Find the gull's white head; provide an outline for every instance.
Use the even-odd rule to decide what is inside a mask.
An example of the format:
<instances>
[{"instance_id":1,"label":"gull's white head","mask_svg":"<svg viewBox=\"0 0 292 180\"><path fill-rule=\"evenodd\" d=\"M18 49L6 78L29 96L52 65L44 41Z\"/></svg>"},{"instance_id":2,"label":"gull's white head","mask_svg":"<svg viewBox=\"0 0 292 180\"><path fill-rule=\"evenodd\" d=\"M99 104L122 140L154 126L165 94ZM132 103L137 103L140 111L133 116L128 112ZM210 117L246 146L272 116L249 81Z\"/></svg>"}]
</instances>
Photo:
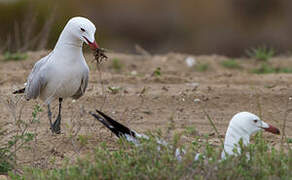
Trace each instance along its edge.
<instances>
[{"instance_id":1,"label":"gull's white head","mask_svg":"<svg viewBox=\"0 0 292 180\"><path fill-rule=\"evenodd\" d=\"M235 129L241 129L243 133L245 133L249 135L249 136L263 129L264 130L270 132L274 134L280 134L280 131L276 128L271 125L268 124L263 121L257 116L251 113L247 112L241 112L234 115L229 124L229 126L234 128Z\"/></svg>"},{"instance_id":2,"label":"gull's white head","mask_svg":"<svg viewBox=\"0 0 292 180\"><path fill-rule=\"evenodd\" d=\"M80 44L81 42L81 45L84 41L87 44L94 50L99 48L95 40L95 34L96 28L94 24L89 20L87 18L81 17L74 17L70 19L66 25L61 35L59 40L61 41L65 41L65 43L68 43L68 41L73 41L74 43L74 39Z\"/></svg>"},{"instance_id":3,"label":"gull's white head","mask_svg":"<svg viewBox=\"0 0 292 180\"><path fill-rule=\"evenodd\" d=\"M233 150L235 147L239 148L239 141L242 139L244 145L247 145L249 142L250 136L255 133L263 129L264 130L270 132L274 134L280 134L279 130L273 126L268 124L263 121L257 116L251 113L247 112L240 112L233 116L233 117L230 122L226 133L224 145L224 150L222 153L222 158L225 158L225 153L229 154L229 155L233 154ZM237 150L240 152L240 149Z\"/></svg>"}]
</instances>

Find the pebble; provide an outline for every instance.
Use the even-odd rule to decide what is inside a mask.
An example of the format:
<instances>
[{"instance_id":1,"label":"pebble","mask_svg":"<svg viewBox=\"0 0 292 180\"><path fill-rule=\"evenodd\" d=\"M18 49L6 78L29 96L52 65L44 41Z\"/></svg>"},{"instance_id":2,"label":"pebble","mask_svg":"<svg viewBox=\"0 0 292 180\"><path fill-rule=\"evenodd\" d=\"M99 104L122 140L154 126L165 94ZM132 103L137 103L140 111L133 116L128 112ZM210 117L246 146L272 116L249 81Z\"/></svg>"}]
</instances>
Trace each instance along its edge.
<instances>
[{"instance_id":1,"label":"pebble","mask_svg":"<svg viewBox=\"0 0 292 180\"><path fill-rule=\"evenodd\" d=\"M135 76L136 74L137 76L137 71L133 70L135 71L131 71L131 75Z\"/></svg>"},{"instance_id":2,"label":"pebble","mask_svg":"<svg viewBox=\"0 0 292 180\"><path fill-rule=\"evenodd\" d=\"M193 102L197 103L201 101L200 99L197 98L193 100L195 101Z\"/></svg>"},{"instance_id":3,"label":"pebble","mask_svg":"<svg viewBox=\"0 0 292 180\"><path fill-rule=\"evenodd\" d=\"M186 58L185 61L188 67L192 67L193 66L196 64L196 59L193 57L190 56Z\"/></svg>"}]
</instances>

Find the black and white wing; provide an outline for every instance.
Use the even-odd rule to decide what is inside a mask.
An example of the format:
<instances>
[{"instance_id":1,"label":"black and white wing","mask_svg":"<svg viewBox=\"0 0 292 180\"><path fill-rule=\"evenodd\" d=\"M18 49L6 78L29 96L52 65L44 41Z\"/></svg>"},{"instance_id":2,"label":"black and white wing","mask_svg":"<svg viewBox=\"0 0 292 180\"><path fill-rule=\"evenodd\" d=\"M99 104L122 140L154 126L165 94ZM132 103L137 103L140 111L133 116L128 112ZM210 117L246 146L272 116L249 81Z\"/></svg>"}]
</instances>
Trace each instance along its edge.
<instances>
[{"instance_id":1,"label":"black and white wing","mask_svg":"<svg viewBox=\"0 0 292 180\"><path fill-rule=\"evenodd\" d=\"M103 113L103 112L96 110L96 111L98 114L91 112L89 113L105 126L113 133L119 138L122 137L126 138L126 140L135 144L138 145L139 143L138 139L141 138L143 138L148 139L149 137L143 134L140 134L118 122L114 120L110 117Z\"/></svg>"}]
</instances>

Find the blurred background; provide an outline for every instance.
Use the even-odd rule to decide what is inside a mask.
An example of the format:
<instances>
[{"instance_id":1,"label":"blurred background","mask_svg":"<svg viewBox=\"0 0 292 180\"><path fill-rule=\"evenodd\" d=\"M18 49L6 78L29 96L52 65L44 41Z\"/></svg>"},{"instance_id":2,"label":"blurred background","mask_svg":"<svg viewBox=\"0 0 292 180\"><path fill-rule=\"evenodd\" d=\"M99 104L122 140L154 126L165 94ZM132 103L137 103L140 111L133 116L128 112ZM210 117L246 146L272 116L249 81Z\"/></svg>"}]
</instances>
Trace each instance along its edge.
<instances>
[{"instance_id":1,"label":"blurred background","mask_svg":"<svg viewBox=\"0 0 292 180\"><path fill-rule=\"evenodd\" d=\"M60 33L68 19L74 16L81 16L88 17L97 27L96 37L97 41L101 46L117 52L136 53L135 45L139 45L151 53L159 53L176 52L196 54L218 54L236 57L245 55L246 50L253 47L262 46L272 47L279 53L289 53L292 48L292 1L286 0L227 0L221 1L215 0L211 1L201 0L190 1L186 0L124 0L120 1L114 0L84 0L80 1L74 0L66 0L58 1L50 0L46 1L34 0L0 0L0 51L21 51L47 49L53 48Z\"/></svg>"}]
</instances>

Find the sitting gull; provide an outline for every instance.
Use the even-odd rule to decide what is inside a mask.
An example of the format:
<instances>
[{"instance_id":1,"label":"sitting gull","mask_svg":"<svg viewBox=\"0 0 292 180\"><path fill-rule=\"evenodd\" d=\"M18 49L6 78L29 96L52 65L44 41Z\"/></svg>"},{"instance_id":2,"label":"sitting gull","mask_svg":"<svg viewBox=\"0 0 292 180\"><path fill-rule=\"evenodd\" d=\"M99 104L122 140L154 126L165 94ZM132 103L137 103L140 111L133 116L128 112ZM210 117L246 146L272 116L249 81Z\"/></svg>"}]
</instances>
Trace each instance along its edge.
<instances>
[{"instance_id":1,"label":"sitting gull","mask_svg":"<svg viewBox=\"0 0 292 180\"><path fill-rule=\"evenodd\" d=\"M46 56L36 62L28 78L24 88L13 92L13 94L24 93L27 100L34 99L38 97L46 103L48 110L48 116L50 123L52 133L60 134L61 130L60 126L61 122L61 112L62 102L64 98L71 97L74 99L78 99L84 94L87 87L88 81L89 69L82 52L82 47L84 42L89 45L91 49L96 51L100 49L95 41L95 33L96 29L94 24L89 20L83 17L75 17L70 19L64 28L53 50ZM52 114L50 108L50 103L55 99L59 99L59 110L57 118L53 124L52 122Z\"/></svg>"},{"instance_id":2,"label":"sitting gull","mask_svg":"<svg viewBox=\"0 0 292 180\"><path fill-rule=\"evenodd\" d=\"M273 126L268 124L263 121L257 116L251 113L247 112L240 112L233 116L230 122L226 133L224 145L224 150L223 150L220 158L225 159L227 154L230 155L234 155L233 149L237 147L237 152L241 153L240 152L240 148L239 143L242 138L243 143L245 146L249 144L250 136L255 133L263 129L264 130L270 132L274 134L280 134L279 130ZM136 131L132 130L125 126L114 120L110 117L104 114L103 112L96 110L98 114L91 112L89 113L115 134L118 138L123 137L128 141L134 143L135 145L139 145L139 139L143 138L148 139L150 138L146 135L137 133ZM177 148L175 156L179 161L182 157L186 150ZM157 144L166 146L167 144L164 140L157 139ZM200 154L196 154L195 160L197 160Z\"/></svg>"}]
</instances>

